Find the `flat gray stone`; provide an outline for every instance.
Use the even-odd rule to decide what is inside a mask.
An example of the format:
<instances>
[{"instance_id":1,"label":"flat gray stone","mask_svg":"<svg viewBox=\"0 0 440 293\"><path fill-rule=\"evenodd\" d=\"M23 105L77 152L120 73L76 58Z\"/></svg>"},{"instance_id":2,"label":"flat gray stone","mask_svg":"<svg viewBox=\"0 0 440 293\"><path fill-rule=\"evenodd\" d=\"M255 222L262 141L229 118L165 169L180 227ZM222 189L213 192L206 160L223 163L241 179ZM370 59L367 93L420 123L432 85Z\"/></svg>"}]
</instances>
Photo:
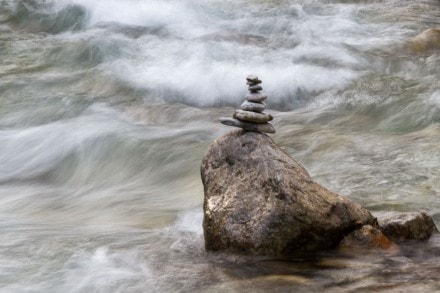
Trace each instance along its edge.
<instances>
[{"instance_id":1,"label":"flat gray stone","mask_svg":"<svg viewBox=\"0 0 440 293\"><path fill-rule=\"evenodd\" d=\"M248 88L250 92L257 92L262 90L263 88L259 85L250 85Z\"/></svg>"},{"instance_id":2,"label":"flat gray stone","mask_svg":"<svg viewBox=\"0 0 440 293\"><path fill-rule=\"evenodd\" d=\"M221 123L225 125L230 126L241 128L246 131L254 132L267 133L275 133L276 131L272 124L269 123L259 124L248 122L241 121L233 118L226 117L222 117L219 119Z\"/></svg>"},{"instance_id":3,"label":"flat gray stone","mask_svg":"<svg viewBox=\"0 0 440 293\"><path fill-rule=\"evenodd\" d=\"M233 118L243 121L256 123L258 124L262 124L270 121L273 120L273 116L271 114L267 113L259 113L248 111L240 110L236 110L233 116Z\"/></svg>"},{"instance_id":4,"label":"flat gray stone","mask_svg":"<svg viewBox=\"0 0 440 293\"><path fill-rule=\"evenodd\" d=\"M256 75L251 74L250 76L249 74L246 78L247 81L250 82L256 82L260 81L261 82Z\"/></svg>"},{"instance_id":5,"label":"flat gray stone","mask_svg":"<svg viewBox=\"0 0 440 293\"><path fill-rule=\"evenodd\" d=\"M262 102L260 103L250 102L246 100L242 103L241 108L242 110L256 112L260 113L264 111L266 107L266 104Z\"/></svg>"},{"instance_id":6,"label":"flat gray stone","mask_svg":"<svg viewBox=\"0 0 440 293\"><path fill-rule=\"evenodd\" d=\"M257 80L253 81L247 81L246 84L249 85L257 85L262 83L262 81L260 80Z\"/></svg>"},{"instance_id":7,"label":"flat gray stone","mask_svg":"<svg viewBox=\"0 0 440 293\"><path fill-rule=\"evenodd\" d=\"M248 93L245 98L247 101L251 102L260 103L267 99L267 95L261 92L257 93Z\"/></svg>"}]
</instances>

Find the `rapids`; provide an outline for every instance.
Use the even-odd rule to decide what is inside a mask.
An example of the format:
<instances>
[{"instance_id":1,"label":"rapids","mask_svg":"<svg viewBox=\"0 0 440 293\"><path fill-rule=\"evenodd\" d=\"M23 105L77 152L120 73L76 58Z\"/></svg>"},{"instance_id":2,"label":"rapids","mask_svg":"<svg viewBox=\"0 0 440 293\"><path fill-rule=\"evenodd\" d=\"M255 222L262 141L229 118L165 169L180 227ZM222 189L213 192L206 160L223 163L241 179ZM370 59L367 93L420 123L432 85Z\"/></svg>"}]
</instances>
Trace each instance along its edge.
<instances>
[{"instance_id":1,"label":"rapids","mask_svg":"<svg viewBox=\"0 0 440 293\"><path fill-rule=\"evenodd\" d=\"M203 189L199 173L201 158L213 139L232 129L218 124L218 117L231 115L244 99L246 88L244 77L252 72L261 78L277 132L272 138L306 167L319 183L360 203L377 214L419 210L429 213L440 227L440 53L412 54L402 49L403 42L428 28L440 26L440 2L435 0L408 1L240 0L95 0L0 0L0 232L0 292L355 292L440 292L440 236L433 236L428 243L404 246L399 254L389 255L377 252L355 256L330 251L311 259L277 260L205 253L203 245L202 216Z\"/></svg>"}]
</instances>

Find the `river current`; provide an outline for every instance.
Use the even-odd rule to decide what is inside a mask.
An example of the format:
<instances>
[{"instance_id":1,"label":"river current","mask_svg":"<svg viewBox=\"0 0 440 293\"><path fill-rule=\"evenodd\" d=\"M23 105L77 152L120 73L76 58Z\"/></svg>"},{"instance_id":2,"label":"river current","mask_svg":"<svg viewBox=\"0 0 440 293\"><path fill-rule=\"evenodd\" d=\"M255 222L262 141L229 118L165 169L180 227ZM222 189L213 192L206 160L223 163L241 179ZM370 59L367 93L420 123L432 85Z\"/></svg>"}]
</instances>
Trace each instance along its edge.
<instances>
[{"instance_id":1,"label":"river current","mask_svg":"<svg viewBox=\"0 0 440 293\"><path fill-rule=\"evenodd\" d=\"M231 115L244 99L246 93L245 76L252 73L261 77L277 132L272 138L302 164L319 183L360 203L377 215L403 211L426 211L440 225L440 53L417 54L402 50L402 43L428 28L440 26L440 2L433 0L348 1L242 0L95 0L0 0L0 232L0 292L379 292L440 292L440 236L434 236L427 243L405 245L397 255L375 252L347 256L333 250L310 259L278 260L206 253L203 244L202 217L203 190L199 170L201 158L214 139L232 129L218 123L218 117Z\"/></svg>"}]
</instances>

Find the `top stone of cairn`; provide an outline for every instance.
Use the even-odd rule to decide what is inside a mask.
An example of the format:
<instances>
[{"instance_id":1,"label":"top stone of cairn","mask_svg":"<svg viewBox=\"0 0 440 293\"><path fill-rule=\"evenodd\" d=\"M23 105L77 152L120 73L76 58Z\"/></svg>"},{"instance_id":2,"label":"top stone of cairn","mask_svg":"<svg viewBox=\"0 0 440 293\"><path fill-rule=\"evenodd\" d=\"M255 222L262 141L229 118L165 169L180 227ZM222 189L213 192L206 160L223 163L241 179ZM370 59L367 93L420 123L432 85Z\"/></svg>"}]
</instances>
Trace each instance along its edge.
<instances>
[{"instance_id":1,"label":"top stone of cairn","mask_svg":"<svg viewBox=\"0 0 440 293\"><path fill-rule=\"evenodd\" d=\"M261 83L262 83L262 81L258 79L259 78L255 75L248 75L246 78L248 86L249 85L257 85Z\"/></svg>"},{"instance_id":2,"label":"top stone of cairn","mask_svg":"<svg viewBox=\"0 0 440 293\"><path fill-rule=\"evenodd\" d=\"M275 129L272 124L268 123L274 118L270 114L264 112L266 105L263 101L268 97L263 92L260 92L263 88L259 85L263 82L255 75L249 75L246 77L249 93L245 98L245 102L241 105L241 110L236 110L234 113L232 118L226 117L221 117L220 122L225 125L237 127L241 128L246 131L268 133L275 133Z\"/></svg>"}]
</instances>

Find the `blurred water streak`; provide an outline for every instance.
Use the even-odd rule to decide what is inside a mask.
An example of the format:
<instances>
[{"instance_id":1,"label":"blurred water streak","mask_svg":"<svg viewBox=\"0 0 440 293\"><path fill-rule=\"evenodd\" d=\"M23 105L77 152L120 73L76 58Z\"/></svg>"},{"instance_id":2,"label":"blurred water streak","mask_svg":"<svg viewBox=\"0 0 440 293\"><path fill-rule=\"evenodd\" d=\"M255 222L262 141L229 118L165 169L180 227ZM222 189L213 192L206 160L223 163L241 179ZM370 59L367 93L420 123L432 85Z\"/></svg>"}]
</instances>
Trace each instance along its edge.
<instances>
[{"instance_id":1,"label":"blurred water streak","mask_svg":"<svg viewBox=\"0 0 440 293\"><path fill-rule=\"evenodd\" d=\"M65 0L59 1L5 0L0 2L0 229L4 238L0 247L0 286L3 292L235 292L299 291L351 292L355 290L430 292L439 291L440 238L436 235L429 243L404 247L399 255L371 255L352 257L331 253L317 256L314 260L283 261L208 254L203 250L202 211L203 189L199 174L200 160L214 138L230 130L216 122L218 117L232 114L242 101L246 92L244 76L252 72L262 79L277 132L272 138L303 164L319 183L359 202L376 213L421 210L429 212L440 225L439 137L440 103L439 54L410 54L403 46L407 40L428 28L439 26L440 6L438 1L302 1L167 0L163 1L116 0L106 1Z\"/></svg>"}]
</instances>

